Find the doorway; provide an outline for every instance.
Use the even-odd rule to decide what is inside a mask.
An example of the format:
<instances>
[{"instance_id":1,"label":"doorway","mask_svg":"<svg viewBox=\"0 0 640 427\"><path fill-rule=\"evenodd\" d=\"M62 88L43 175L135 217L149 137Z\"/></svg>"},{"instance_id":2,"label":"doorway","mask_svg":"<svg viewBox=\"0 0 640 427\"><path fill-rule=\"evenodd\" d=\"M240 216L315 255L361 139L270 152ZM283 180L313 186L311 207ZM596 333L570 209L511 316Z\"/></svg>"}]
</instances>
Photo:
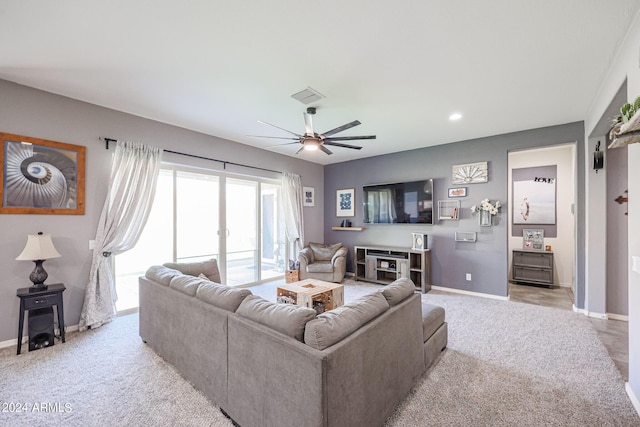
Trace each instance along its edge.
<instances>
[{"instance_id":1,"label":"doorway","mask_svg":"<svg viewBox=\"0 0 640 427\"><path fill-rule=\"evenodd\" d=\"M508 157L508 221L509 297L534 304L573 308L576 280L575 252L576 248L576 223L574 214L576 194L576 147L575 142L553 146L509 152ZM553 254L553 267L551 273L553 289L512 283L513 271L513 250L538 250ZM534 215L535 205L522 193L522 189L529 189L531 182L546 188L534 197L545 203L543 215ZM541 246L531 247L524 244L523 230L543 230L544 240ZM526 206L528 210L524 216L521 211L520 206Z\"/></svg>"}]
</instances>

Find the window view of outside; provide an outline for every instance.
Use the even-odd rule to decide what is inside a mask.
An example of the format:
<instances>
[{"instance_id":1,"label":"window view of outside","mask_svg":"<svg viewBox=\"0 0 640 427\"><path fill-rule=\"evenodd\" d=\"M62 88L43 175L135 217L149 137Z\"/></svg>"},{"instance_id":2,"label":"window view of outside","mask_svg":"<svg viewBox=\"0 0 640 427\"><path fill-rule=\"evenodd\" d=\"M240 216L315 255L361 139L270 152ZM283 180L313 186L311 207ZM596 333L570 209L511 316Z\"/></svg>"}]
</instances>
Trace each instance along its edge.
<instances>
[{"instance_id":1,"label":"window view of outside","mask_svg":"<svg viewBox=\"0 0 640 427\"><path fill-rule=\"evenodd\" d=\"M116 304L117 310L120 311L138 307L138 277L144 274L148 267L170 261L173 256L173 220L172 216L173 202L173 184L172 171L160 170L153 207L142 235L135 248L120 255L116 256L115 263L116 272L115 277L118 300Z\"/></svg>"},{"instance_id":2,"label":"window view of outside","mask_svg":"<svg viewBox=\"0 0 640 427\"><path fill-rule=\"evenodd\" d=\"M249 179L241 179L195 172L167 169L161 169L153 207L148 222L138 243L135 248L116 257L116 290L119 298L116 306L118 311L136 308L138 304L138 279L150 266L172 261L189 262L217 258L221 274L227 285L246 284L283 275L285 270L286 250L282 221L278 211L280 184ZM221 224L220 206L226 206L226 224ZM225 186L226 202L220 198L222 184ZM220 247L226 247L226 252L220 253Z\"/></svg>"}]
</instances>

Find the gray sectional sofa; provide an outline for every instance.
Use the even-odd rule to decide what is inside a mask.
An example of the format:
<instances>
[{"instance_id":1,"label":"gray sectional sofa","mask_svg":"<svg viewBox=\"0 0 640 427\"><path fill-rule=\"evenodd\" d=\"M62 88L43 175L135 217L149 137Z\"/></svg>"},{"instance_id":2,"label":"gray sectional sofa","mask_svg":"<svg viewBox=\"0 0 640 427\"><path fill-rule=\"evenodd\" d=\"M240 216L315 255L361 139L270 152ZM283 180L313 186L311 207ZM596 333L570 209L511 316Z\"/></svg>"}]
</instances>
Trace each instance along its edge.
<instances>
[{"instance_id":1,"label":"gray sectional sofa","mask_svg":"<svg viewBox=\"0 0 640 427\"><path fill-rule=\"evenodd\" d=\"M317 315L314 309L270 302L252 294L249 290L229 287L208 280L218 272L214 260L203 263L151 267L139 280L140 296L140 337L240 426L381 426L446 345L447 328L442 308L424 305L411 280L403 279L333 310Z\"/></svg>"}]
</instances>

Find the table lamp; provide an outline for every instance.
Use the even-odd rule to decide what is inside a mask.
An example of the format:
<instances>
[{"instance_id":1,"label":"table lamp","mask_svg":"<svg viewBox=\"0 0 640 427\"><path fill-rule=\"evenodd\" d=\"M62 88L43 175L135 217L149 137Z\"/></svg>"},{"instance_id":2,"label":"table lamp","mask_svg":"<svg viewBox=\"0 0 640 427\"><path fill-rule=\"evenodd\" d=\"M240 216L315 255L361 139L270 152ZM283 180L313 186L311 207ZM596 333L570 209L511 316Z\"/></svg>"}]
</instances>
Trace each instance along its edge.
<instances>
[{"instance_id":1,"label":"table lamp","mask_svg":"<svg viewBox=\"0 0 640 427\"><path fill-rule=\"evenodd\" d=\"M51 235L38 232L38 235L28 235L26 246L22 252L15 260L27 260L35 262L35 267L29 277L33 284L32 288L37 289L46 289L46 285L44 283L48 276L42 265L44 260L61 256L55 248L51 239Z\"/></svg>"}]
</instances>

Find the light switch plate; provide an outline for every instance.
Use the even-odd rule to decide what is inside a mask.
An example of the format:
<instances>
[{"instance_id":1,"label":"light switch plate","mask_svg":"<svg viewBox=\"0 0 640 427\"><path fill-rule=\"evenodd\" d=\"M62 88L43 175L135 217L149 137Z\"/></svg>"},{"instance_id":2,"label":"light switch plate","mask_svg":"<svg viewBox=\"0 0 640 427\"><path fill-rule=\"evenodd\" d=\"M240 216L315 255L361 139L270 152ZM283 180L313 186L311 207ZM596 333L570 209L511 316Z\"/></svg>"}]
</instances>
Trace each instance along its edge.
<instances>
[{"instance_id":1,"label":"light switch plate","mask_svg":"<svg viewBox=\"0 0 640 427\"><path fill-rule=\"evenodd\" d=\"M632 256L632 271L637 272L635 273L640 273L640 256Z\"/></svg>"}]
</instances>

